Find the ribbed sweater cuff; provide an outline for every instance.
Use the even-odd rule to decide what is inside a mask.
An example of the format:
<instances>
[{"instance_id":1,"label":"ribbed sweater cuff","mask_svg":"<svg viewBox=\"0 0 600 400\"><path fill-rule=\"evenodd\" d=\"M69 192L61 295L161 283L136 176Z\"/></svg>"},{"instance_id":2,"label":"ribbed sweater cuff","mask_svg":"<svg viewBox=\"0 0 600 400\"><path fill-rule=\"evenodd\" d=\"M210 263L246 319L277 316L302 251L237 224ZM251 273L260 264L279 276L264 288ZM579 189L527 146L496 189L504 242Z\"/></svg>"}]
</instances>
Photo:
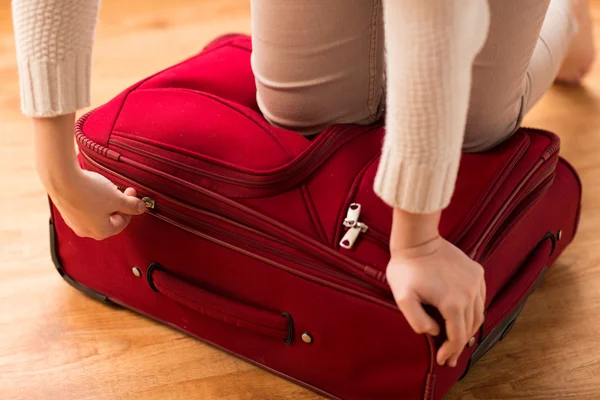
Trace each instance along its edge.
<instances>
[{"instance_id":1,"label":"ribbed sweater cuff","mask_svg":"<svg viewBox=\"0 0 600 400\"><path fill-rule=\"evenodd\" d=\"M405 211L420 214L436 212L445 208L449 205L454 189L459 163L459 158L433 163L420 162L404 160L388 148L384 148L374 184L374 192L386 203L392 207L401 209Z\"/></svg>"},{"instance_id":2,"label":"ribbed sweater cuff","mask_svg":"<svg viewBox=\"0 0 600 400\"><path fill-rule=\"evenodd\" d=\"M30 117L48 117L72 113L91 104L90 94L91 58L89 54L73 54L54 62L42 60L24 60L19 63L20 77L21 105L23 114Z\"/></svg>"}]
</instances>

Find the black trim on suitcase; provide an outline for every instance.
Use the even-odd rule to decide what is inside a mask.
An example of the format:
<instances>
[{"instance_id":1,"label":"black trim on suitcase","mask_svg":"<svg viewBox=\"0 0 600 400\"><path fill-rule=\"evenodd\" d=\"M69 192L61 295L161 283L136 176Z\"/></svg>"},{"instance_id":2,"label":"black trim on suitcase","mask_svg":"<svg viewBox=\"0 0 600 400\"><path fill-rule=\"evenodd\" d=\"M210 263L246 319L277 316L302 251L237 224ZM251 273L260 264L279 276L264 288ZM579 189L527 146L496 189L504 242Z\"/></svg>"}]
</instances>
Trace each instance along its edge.
<instances>
[{"instance_id":1,"label":"black trim on suitcase","mask_svg":"<svg viewBox=\"0 0 600 400\"><path fill-rule=\"evenodd\" d=\"M528 298L542 282L548 269L546 267L535 282L534 287L515 309L497 326L488 334L473 353L460 380L466 377L466 376L475 363L491 350L499 341L503 340L514 326L518 317L524 308Z\"/></svg>"},{"instance_id":2,"label":"black trim on suitcase","mask_svg":"<svg viewBox=\"0 0 600 400\"><path fill-rule=\"evenodd\" d=\"M284 339L284 343L289 344L287 345L291 344L294 338L295 333L294 324L293 320L290 314L286 312L280 314L288 320L288 334L287 338Z\"/></svg>"},{"instance_id":3,"label":"black trim on suitcase","mask_svg":"<svg viewBox=\"0 0 600 400\"><path fill-rule=\"evenodd\" d=\"M514 326L518 317L524 308L528 299L541 284L548 270L548 266L545 266L538 277L530 290L525 296L518 306L513 309L502 322L495 327L481 342L471 356L463 374L459 380L464 379L468 374L470 370L478 360L482 358L488 352L500 341L504 339ZM554 253L556 246L556 239L554 234L549 232L544 237L540 242L540 244L550 238L552 245L550 256Z\"/></svg>"},{"instance_id":4,"label":"black trim on suitcase","mask_svg":"<svg viewBox=\"0 0 600 400\"><path fill-rule=\"evenodd\" d=\"M119 308L121 307L110 300L107 296L93 290L71 278L65 271L59 256L57 243L55 226L51 218L49 224L50 248L52 260L56 269L61 276L68 284L90 297L105 304Z\"/></svg>"},{"instance_id":5,"label":"black trim on suitcase","mask_svg":"<svg viewBox=\"0 0 600 400\"><path fill-rule=\"evenodd\" d=\"M151 263L147 270L146 275L147 280L148 284L150 287L154 292L159 293L159 291L154 284L152 278L152 274L155 269L159 269L164 271L164 268L159 264L155 262L154 262L152 263Z\"/></svg>"}]
</instances>

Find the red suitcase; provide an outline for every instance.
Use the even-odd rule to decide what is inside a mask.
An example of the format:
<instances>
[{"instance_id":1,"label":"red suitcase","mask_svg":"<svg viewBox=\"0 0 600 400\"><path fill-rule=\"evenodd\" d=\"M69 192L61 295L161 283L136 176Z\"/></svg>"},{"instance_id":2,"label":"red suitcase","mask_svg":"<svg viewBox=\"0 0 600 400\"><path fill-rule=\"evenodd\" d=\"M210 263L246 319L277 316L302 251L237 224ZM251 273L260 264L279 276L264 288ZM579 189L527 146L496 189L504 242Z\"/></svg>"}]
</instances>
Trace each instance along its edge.
<instances>
[{"instance_id":1,"label":"red suitcase","mask_svg":"<svg viewBox=\"0 0 600 400\"><path fill-rule=\"evenodd\" d=\"M230 35L216 39L198 54L132 86L107 103L79 119L76 132L82 167L105 175L120 187L134 186L147 205L147 213L134 219L123 233L103 241L80 238L69 229L53 205L51 223L52 248L57 269L67 282L94 298L120 305L172 326L246 360L334 399L441 399L471 366L508 332L527 299L547 269L573 239L578 223L581 189L577 174L559 155L559 139L550 132L523 128L505 143L484 154L463 154L455 194L442 218L441 233L485 267L488 295L485 324L465 349L457 368L441 367L434 362L438 339L414 333L398 310L385 279L391 211L372 191L384 129L380 126L335 125L311 140L292 132L270 126L259 113L250 63L251 39L245 35Z\"/></svg>"}]
</instances>

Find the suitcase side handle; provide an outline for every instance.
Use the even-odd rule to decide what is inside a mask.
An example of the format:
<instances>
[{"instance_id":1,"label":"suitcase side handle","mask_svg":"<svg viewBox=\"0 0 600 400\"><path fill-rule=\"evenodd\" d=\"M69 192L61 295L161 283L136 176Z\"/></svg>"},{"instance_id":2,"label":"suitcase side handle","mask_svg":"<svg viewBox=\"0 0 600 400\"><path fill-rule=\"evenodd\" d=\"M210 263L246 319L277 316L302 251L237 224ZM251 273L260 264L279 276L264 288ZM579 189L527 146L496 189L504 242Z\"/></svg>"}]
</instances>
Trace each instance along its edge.
<instances>
[{"instance_id":1,"label":"suitcase side handle","mask_svg":"<svg viewBox=\"0 0 600 400\"><path fill-rule=\"evenodd\" d=\"M294 335L294 327L292 317L287 313L279 313L255 307L223 296L188 282L168 272L159 263L151 263L146 274L149 285L154 291L206 316L234 326L277 339L283 340L287 345L292 342Z\"/></svg>"}]
</instances>

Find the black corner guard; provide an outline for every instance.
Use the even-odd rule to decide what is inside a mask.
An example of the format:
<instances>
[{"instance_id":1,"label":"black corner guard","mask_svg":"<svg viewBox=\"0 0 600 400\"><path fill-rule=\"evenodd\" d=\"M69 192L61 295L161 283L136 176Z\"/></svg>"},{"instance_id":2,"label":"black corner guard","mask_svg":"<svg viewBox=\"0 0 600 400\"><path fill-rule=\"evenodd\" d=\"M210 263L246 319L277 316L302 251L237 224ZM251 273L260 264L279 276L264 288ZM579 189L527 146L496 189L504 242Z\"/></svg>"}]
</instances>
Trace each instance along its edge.
<instances>
[{"instance_id":1,"label":"black corner guard","mask_svg":"<svg viewBox=\"0 0 600 400\"><path fill-rule=\"evenodd\" d=\"M118 307L115 303L109 300L107 296L97 292L78 282L71 278L65 271L58 253L55 226L51 218L49 224L50 249L51 253L51 257L55 267L58 272L65 281L73 287L88 296L107 305Z\"/></svg>"},{"instance_id":2,"label":"black corner guard","mask_svg":"<svg viewBox=\"0 0 600 400\"><path fill-rule=\"evenodd\" d=\"M480 359L496 345L500 341L504 339L514 326L518 317L522 311L528 299L541 284L545 277L548 270L547 266L545 266L529 291L518 305L518 306L514 308L510 314L484 338L476 349L472 354L466 367L464 372L459 380L464 379L476 362ZM540 244L550 238L552 246L550 254L551 256L554 252L556 247L556 238L553 233L548 232L540 242Z\"/></svg>"},{"instance_id":3,"label":"black corner guard","mask_svg":"<svg viewBox=\"0 0 600 400\"><path fill-rule=\"evenodd\" d=\"M518 317L524 308L528 299L542 282L547 272L547 268L545 266L543 270L536 280L533 286L529 292L525 297L502 322L485 337L471 356L463 374L459 380L464 379L476 362L491 350L499 341L503 340L514 326Z\"/></svg>"}]
</instances>

